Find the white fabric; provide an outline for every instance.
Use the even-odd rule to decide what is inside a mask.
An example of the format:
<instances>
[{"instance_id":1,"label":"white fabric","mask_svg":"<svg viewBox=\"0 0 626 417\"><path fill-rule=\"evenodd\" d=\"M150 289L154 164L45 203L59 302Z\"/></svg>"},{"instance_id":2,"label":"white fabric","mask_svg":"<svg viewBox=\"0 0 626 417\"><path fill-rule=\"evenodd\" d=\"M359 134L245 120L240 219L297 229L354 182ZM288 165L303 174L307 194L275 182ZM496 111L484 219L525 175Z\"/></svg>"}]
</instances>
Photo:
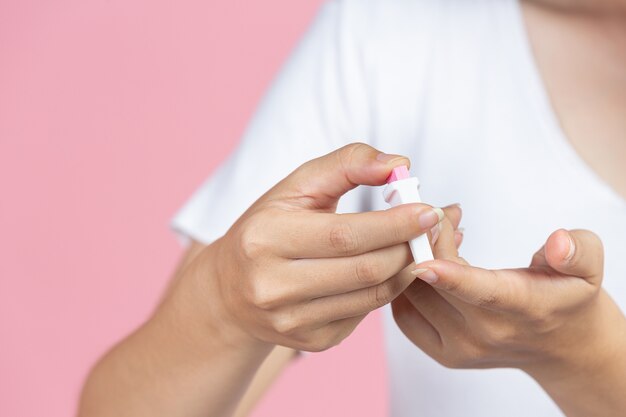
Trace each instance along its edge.
<instances>
[{"instance_id":1,"label":"white fabric","mask_svg":"<svg viewBox=\"0 0 626 417\"><path fill-rule=\"evenodd\" d=\"M235 154L201 187L174 218L172 227L182 234L207 243L220 236L254 200L299 164L355 140L365 141L382 150L411 156L414 171L420 178L423 199L437 206L461 201L464 211L465 240L461 254L473 264L485 267L525 266L550 233L559 228L588 228L602 236L606 252L605 287L623 309L626 305L626 264L620 256L626 254L626 201L595 175L570 146L557 122L530 52L519 6L515 0L344 0L326 4L269 91ZM437 364L408 341L394 324L389 308L385 308L385 330L391 386L392 417L419 416L561 416L557 407L533 380L518 370L449 370ZM386 208L379 188L361 187L341 200L340 211L357 211Z\"/></svg>"}]
</instances>

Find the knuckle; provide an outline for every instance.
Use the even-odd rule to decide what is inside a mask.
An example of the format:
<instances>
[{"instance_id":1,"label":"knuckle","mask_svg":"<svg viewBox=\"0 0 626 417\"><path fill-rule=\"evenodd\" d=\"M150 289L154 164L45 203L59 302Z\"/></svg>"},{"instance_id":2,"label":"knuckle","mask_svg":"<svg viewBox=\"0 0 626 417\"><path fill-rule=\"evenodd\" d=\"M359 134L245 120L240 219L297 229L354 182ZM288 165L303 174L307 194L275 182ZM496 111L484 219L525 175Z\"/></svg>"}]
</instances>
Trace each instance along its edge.
<instances>
[{"instance_id":1,"label":"knuckle","mask_svg":"<svg viewBox=\"0 0 626 417\"><path fill-rule=\"evenodd\" d=\"M271 321L272 323L272 328L278 333L285 336L291 336L295 334L301 328L301 324L299 320L292 314L284 313L274 314Z\"/></svg>"},{"instance_id":2,"label":"knuckle","mask_svg":"<svg viewBox=\"0 0 626 417\"><path fill-rule=\"evenodd\" d=\"M346 167L350 165L356 152L370 147L364 143L360 142L354 142L340 148L337 153L341 166Z\"/></svg>"},{"instance_id":3,"label":"knuckle","mask_svg":"<svg viewBox=\"0 0 626 417\"><path fill-rule=\"evenodd\" d=\"M438 362L445 367L452 369L464 369L480 367L485 361L485 351L481 348L474 345L466 344L461 349L455 348L454 351L450 351L438 358Z\"/></svg>"},{"instance_id":4,"label":"knuckle","mask_svg":"<svg viewBox=\"0 0 626 417\"><path fill-rule=\"evenodd\" d=\"M318 339L314 339L306 344L306 350L312 352L322 352L327 350L335 346L336 342L330 340Z\"/></svg>"},{"instance_id":5,"label":"knuckle","mask_svg":"<svg viewBox=\"0 0 626 417\"><path fill-rule=\"evenodd\" d=\"M249 259L255 259L265 253L267 245L263 238L263 234L258 224L254 221L247 221L240 230L238 238L239 248L243 256Z\"/></svg>"},{"instance_id":6,"label":"knuckle","mask_svg":"<svg viewBox=\"0 0 626 417\"><path fill-rule=\"evenodd\" d=\"M331 330L326 326L312 332L307 335L306 340L304 344L304 349L307 351L316 352L320 352L325 351L339 344L342 339L336 335L332 334Z\"/></svg>"},{"instance_id":7,"label":"knuckle","mask_svg":"<svg viewBox=\"0 0 626 417\"><path fill-rule=\"evenodd\" d=\"M394 297L394 294L392 286L389 282L387 282L368 288L369 304L371 311L385 305L392 301Z\"/></svg>"},{"instance_id":8,"label":"knuckle","mask_svg":"<svg viewBox=\"0 0 626 417\"><path fill-rule=\"evenodd\" d=\"M253 305L262 310L271 310L277 307L281 304L281 298L275 289L275 287L266 283L265 280L258 279L250 286L249 295L249 299Z\"/></svg>"},{"instance_id":9,"label":"knuckle","mask_svg":"<svg viewBox=\"0 0 626 417\"><path fill-rule=\"evenodd\" d=\"M496 324L492 324L485 333L483 340L486 345L498 349L507 348L517 346L518 333L517 329L514 325L506 323L500 323Z\"/></svg>"},{"instance_id":10,"label":"knuckle","mask_svg":"<svg viewBox=\"0 0 626 417\"><path fill-rule=\"evenodd\" d=\"M302 350L306 350L308 352L322 352L336 346L341 342L341 338L338 338L331 330L328 325L306 333L300 344Z\"/></svg>"},{"instance_id":11,"label":"knuckle","mask_svg":"<svg viewBox=\"0 0 626 417\"><path fill-rule=\"evenodd\" d=\"M370 260L358 260L355 265L355 273L356 277L359 282L368 286L374 285L379 283L380 277L382 272L380 267L381 266Z\"/></svg>"},{"instance_id":12,"label":"knuckle","mask_svg":"<svg viewBox=\"0 0 626 417\"><path fill-rule=\"evenodd\" d=\"M332 248L343 255L350 255L355 253L359 247L357 237L349 223L342 222L332 226L329 233L329 242Z\"/></svg>"},{"instance_id":13,"label":"knuckle","mask_svg":"<svg viewBox=\"0 0 626 417\"><path fill-rule=\"evenodd\" d=\"M315 166L317 161L317 157L316 159L312 159L304 162L300 165L298 167L296 170L297 171L305 171Z\"/></svg>"}]
</instances>

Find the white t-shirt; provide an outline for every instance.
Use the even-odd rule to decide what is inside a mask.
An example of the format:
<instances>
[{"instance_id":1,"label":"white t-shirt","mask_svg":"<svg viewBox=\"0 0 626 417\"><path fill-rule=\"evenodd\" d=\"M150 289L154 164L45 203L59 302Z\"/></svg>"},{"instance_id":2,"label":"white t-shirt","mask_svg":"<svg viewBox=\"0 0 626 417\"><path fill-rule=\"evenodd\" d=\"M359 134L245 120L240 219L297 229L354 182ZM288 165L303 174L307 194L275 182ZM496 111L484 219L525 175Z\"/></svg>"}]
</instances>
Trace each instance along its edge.
<instances>
[{"instance_id":1,"label":"white t-shirt","mask_svg":"<svg viewBox=\"0 0 626 417\"><path fill-rule=\"evenodd\" d=\"M303 162L354 141L364 141L386 152L404 154L412 159L412 171L420 177L423 200L437 206L461 201L466 232L461 254L474 265L491 268L525 266L550 233L559 228L587 228L599 234L606 246L605 287L623 309L626 305L626 201L601 180L576 154L561 130L539 76L529 45L521 11L516 0L346 0L327 3L265 96L237 151L204 183L175 217L172 225L179 233L207 243L222 235L255 199ZM384 313L386 345L391 376L390 393L393 417L416 416L556 416L562 413L532 379L519 370L452 370L443 367L420 351L398 330L387 306ZM379 188L359 187L340 200L340 211L360 211L386 208Z\"/></svg>"}]
</instances>

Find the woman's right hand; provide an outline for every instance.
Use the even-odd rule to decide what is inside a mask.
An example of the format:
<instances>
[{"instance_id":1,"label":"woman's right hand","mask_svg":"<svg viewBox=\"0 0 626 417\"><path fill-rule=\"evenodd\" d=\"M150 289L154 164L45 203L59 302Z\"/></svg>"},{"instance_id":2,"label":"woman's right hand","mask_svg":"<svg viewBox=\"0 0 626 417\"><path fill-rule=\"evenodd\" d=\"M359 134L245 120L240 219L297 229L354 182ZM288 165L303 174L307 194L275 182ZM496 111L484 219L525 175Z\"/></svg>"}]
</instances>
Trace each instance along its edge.
<instances>
[{"instance_id":1,"label":"woman's right hand","mask_svg":"<svg viewBox=\"0 0 626 417\"><path fill-rule=\"evenodd\" d=\"M212 312L220 322L255 342L278 344L306 351L321 351L337 344L350 334L367 313L390 302L414 280L410 274L397 274L413 262L407 241L430 230L440 222L444 215L442 210L423 204L409 204L386 210L353 214L335 214L337 203L341 196L358 185L382 185L394 167L409 164L408 158L384 154L367 145L358 143L349 145L329 154L305 163L256 201L224 235L197 256L192 269L202 280L210 297ZM451 207L453 217L460 217L459 208Z\"/></svg>"}]
</instances>

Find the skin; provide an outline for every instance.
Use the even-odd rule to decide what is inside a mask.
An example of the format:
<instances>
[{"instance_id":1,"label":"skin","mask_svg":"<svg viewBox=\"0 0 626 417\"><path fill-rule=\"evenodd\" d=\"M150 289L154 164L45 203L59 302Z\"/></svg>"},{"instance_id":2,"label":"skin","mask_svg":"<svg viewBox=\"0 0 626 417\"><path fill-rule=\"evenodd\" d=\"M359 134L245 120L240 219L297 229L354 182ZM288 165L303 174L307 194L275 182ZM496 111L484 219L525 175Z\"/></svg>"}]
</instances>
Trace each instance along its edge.
<instances>
[{"instance_id":1,"label":"skin","mask_svg":"<svg viewBox=\"0 0 626 417\"><path fill-rule=\"evenodd\" d=\"M571 144L580 156L596 173L618 193L626 199L626 170L623 162L626 155L626 67L626 1L603 1L575 2L569 12L539 6L531 1L522 3L527 30L537 65L553 107L562 128ZM584 12L584 5L595 9ZM570 4L562 0L562 5Z\"/></svg>"},{"instance_id":2,"label":"skin","mask_svg":"<svg viewBox=\"0 0 626 417\"><path fill-rule=\"evenodd\" d=\"M192 244L160 305L148 321L105 355L92 370L81 395L79 416L211 416L244 415L297 350L324 350L344 340L368 312L392 300L397 323L411 340L437 360L451 367L517 367L535 378L568 416L615 416L626 407L623 397L626 366L622 353L626 347L624 317L602 288L601 245L591 232L557 230L535 256L530 267L504 271L488 271L467 265L455 252L463 237L457 228L461 213L456 205L445 209L446 219L435 229L437 261L418 267L421 280L416 280L407 245L403 242L432 228L418 222L418 215L431 211L427 205L413 205L377 213L338 215L333 213L340 195L358 184L381 185L392 167L409 163L402 156L379 157L379 152L364 145L354 145L305 164L255 203L222 238L208 246ZM530 40L538 66L558 118L574 149L616 192L626 197L625 143L626 121L626 2L607 0L547 0L522 3ZM426 282L429 270L438 276L436 282ZM570 259L570 237L576 246Z\"/></svg>"},{"instance_id":3,"label":"skin","mask_svg":"<svg viewBox=\"0 0 626 417\"><path fill-rule=\"evenodd\" d=\"M104 357L93 370L85 386L81 401L80 416L132 415L173 416L225 416L233 413L259 367L277 345L308 351L320 351L332 347L348 336L367 313L392 301L415 279L411 275L397 274L412 263L407 241L429 231L441 221L445 212L423 204L410 204L383 211L354 214L335 214L338 198L357 185L382 185L394 167L410 163L405 157L383 154L365 144L352 144L301 166L252 205L223 237L208 246L194 249L185 261L162 303L148 322ZM458 218L459 207L453 206L445 210Z\"/></svg>"},{"instance_id":4,"label":"skin","mask_svg":"<svg viewBox=\"0 0 626 417\"><path fill-rule=\"evenodd\" d=\"M418 265L412 273L422 279L414 282L392 304L395 320L407 337L437 361L450 368L487 368L510 367L521 369L536 379L568 416L616 416L626 408L626 361L623 354L626 344L626 318L601 286L603 274L603 247L597 235L585 230L558 230L549 237L543 247L535 253L528 268L489 270L473 267L459 257L450 222L444 222L435 250L437 260Z\"/></svg>"},{"instance_id":5,"label":"skin","mask_svg":"<svg viewBox=\"0 0 626 417\"><path fill-rule=\"evenodd\" d=\"M441 260L417 266L415 275L422 279L415 282L392 303L396 321L408 338L439 362L452 368L479 368L512 367L525 371L539 383L568 416L619 416L626 407L626 356L626 318L601 286L603 275L603 251L601 242L592 232L581 230L556 230L533 257L529 268L494 271L471 267L458 255L450 229L444 222L435 252ZM626 169L624 162L626 147L626 3L619 1L563 1L522 2L526 24L536 61L560 124L574 148L585 162L619 194L626 198Z\"/></svg>"}]
</instances>

